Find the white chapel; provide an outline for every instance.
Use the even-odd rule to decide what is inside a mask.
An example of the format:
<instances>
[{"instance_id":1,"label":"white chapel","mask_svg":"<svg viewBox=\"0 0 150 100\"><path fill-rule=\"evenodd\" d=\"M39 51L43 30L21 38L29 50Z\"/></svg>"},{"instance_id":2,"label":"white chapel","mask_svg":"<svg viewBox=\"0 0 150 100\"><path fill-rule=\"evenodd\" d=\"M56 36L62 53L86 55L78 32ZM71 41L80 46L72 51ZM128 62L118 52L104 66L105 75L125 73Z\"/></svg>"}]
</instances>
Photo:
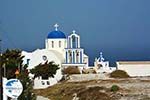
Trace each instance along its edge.
<instances>
[{"instance_id":1,"label":"white chapel","mask_svg":"<svg viewBox=\"0 0 150 100\"><path fill-rule=\"evenodd\" d=\"M60 68L57 72L54 78L42 79L42 77L41 77L34 79L34 88L37 89L42 88L46 88L49 86L56 84L62 78L62 74L61 70L69 66L77 66L82 71L83 68L87 68L89 63L88 62L88 56L84 53L84 49L80 47L80 36L73 30L71 34L67 35L58 29L58 24L56 24L54 25L55 29L54 30L50 32L45 40L45 48L43 49L38 49L32 52L28 52L24 51L22 53L23 56L25 56L23 60L23 64L28 64L28 68L29 70L33 68L39 64L42 63L53 61L57 64L58 64ZM30 75L31 77L34 75Z\"/></svg>"},{"instance_id":2,"label":"white chapel","mask_svg":"<svg viewBox=\"0 0 150 100\"><path fill-rule=\"evenodd\" d=\"M94 67L94 68L97 74L98 73L110 73L115 70L116 70L116 67L110 67L109 65L109 61L105 61L105 57L104 59L103 54L101 51L100 54L98 58L95 58Z\"/></svg>"}]
</instances>

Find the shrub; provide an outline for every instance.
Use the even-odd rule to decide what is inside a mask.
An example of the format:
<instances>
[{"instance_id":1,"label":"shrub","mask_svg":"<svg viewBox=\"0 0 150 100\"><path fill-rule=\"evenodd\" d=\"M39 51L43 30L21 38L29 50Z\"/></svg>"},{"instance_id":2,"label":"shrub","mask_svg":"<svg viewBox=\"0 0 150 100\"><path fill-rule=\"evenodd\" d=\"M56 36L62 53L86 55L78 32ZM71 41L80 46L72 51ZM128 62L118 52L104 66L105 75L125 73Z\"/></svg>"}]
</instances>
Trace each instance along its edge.
<instances>
[{"instance_id":1,"label":"shrub","mask_svg":"<svg viewBox=\"0 0 150 100\"><path fill-rule=\"evenodd\" d=\"M110 77L115 78L129 78L130 77L127 72L126 72L122 70L117 70L113 71L111 74L110 72Z\"/></svg>"},{"instance_id":2,"label":"shrub","mask_svg":"<svg viewBox=\"0 0 150 100\"><path fill-rule=\"evenodd\" d=\"M96 73L95 69L91 68L87 69L84 69L82 70L82 74L87 74L91 73L92 74L96 74Z\"/></svg>"},{"instance_id":3,"label":"shrub","mask_svg":"<svg viewBox=\"0 0 150 100\"><path fill-rule=\"evenodd\" d=\"M76 66L71 66L69 67L64 69L63 72L65 74L70 74L68 75L73 74L80 74L80 71L78 67Z\"/></svg>"},{"instance_id":4,"label":"shrub","mask_svg":"<svg viewBox=\"0 0 150 100\"><path fill-rule=\"evenodd\" d=\"M111 90L113 92L115 92L119 90L119 86L115 85L112 85Z\"/></svg>"}]
</instances>

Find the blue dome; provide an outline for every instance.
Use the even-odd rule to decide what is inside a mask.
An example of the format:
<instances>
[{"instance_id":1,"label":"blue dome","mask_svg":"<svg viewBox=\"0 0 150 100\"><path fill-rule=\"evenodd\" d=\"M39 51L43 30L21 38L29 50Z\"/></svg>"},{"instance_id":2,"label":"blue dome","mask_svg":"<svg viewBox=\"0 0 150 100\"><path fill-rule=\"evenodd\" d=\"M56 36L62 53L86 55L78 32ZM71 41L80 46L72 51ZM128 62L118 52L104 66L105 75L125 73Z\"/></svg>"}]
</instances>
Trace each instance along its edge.
<instances>
[{"instance_id":1,"label":"blue dome","mask_svg":"<svg viewBox=\"0 0 150 100\"><path fill-rule=\"evenodd\" d=\"M65 34L63 32L59 31L55 31L57 30L50 32L47 37L48 38L66 38Z\"/></svg>"}]
</instances>

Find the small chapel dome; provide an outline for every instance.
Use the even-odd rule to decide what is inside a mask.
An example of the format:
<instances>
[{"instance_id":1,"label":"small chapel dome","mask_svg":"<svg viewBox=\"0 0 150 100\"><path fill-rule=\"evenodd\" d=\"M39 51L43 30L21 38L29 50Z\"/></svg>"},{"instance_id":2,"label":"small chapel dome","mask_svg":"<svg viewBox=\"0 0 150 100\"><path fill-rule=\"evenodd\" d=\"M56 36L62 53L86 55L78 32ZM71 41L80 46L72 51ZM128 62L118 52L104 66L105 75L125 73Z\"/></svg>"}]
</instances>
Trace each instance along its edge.
<instances>
[{"instance_id":1,"label":"small chapel dome","mask_svg":"<svg viewBox=\"0 0 150 100\"><path fill-rule=\"evenodd\" d=\"M63 32L59 31L53 31L49 33L47 37L48 38L66 38L65 34Z\"/></svg>"},{"instance_id":2,"label":"small chapel dome","mask_svg":"<svg viewBox=\"0 0 150 100\"><path fill-rule=\"evenodd\" d=\"M53 31L48 34L47 38L54 38L52 39L57 38L55 39L60 38L66 38L65 34L62 32L58 30L58 25L56 24L53 26L55 27L55 31Z\"/></svg>"}]
</instances>

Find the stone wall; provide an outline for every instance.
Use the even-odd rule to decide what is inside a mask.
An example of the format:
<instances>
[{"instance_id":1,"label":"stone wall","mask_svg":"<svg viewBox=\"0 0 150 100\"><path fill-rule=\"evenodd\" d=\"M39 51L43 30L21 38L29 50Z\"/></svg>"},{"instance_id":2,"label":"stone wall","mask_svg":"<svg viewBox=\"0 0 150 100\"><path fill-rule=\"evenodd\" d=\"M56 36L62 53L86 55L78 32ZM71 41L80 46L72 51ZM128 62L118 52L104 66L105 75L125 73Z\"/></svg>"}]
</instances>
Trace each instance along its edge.
<instances>
[{"instance_id":1,"label":"stone wall","mask_svg":"<svg viewBox=\"0 0 150 100\"><path fill-rule=\"evenodd\" d=\"M74 74L69 76L69 82L73 82L86 81L95 80L104 79L108 79L108 75L106 74L100 73L102 74Z\"/></svg>"}]
</instances>

